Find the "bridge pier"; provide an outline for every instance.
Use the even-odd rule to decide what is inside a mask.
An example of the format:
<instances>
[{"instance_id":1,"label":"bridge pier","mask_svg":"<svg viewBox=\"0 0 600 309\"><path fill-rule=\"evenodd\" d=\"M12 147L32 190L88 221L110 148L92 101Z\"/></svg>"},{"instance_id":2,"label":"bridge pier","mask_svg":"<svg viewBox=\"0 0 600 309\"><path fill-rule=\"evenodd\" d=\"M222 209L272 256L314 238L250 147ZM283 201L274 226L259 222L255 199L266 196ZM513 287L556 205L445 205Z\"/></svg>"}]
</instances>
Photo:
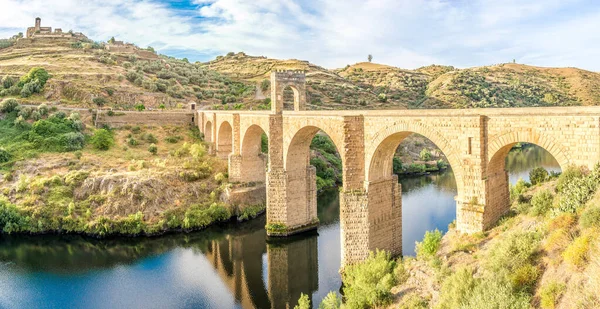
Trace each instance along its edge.
<instances>
[{"instance_id":1,"label":"bridge pier","mask_svg":"<svg viewBox=\"0 0 600 309\"><path fill-rule=\"evenodd\" d=\"M319 221L317 215L316 169L312 166L308 166L304 173L292 173L293 176L282 168L272 169L267 173L267 234L270 236L289 236L317 228Z\"/></svg>"}]
</instances>

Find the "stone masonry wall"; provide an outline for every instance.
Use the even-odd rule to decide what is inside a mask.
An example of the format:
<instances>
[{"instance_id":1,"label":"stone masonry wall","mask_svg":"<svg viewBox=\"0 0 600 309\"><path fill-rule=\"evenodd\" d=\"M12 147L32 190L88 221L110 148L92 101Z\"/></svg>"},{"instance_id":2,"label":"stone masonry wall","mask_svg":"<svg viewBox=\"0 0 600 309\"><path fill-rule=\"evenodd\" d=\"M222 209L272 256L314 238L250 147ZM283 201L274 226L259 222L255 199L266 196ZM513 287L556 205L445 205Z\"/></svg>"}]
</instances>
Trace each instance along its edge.
<instances>
[{"instance_id":1,"label":"stone masonry wall","mask_svg":"<svg viewBox=\"0 0 600 309\"><path fill-rule=\"evenodd\" d=\"M191 112L156 112L148 111L144 112L130 111L115 111L115 116L108 116L107 111L102 111L98 113L96 121L96 127L100 127L105 124L111 127L121 127L127 125L146 125L151 126L174 125L193 125L195 114Z\"/></svg>"}]
</instances>

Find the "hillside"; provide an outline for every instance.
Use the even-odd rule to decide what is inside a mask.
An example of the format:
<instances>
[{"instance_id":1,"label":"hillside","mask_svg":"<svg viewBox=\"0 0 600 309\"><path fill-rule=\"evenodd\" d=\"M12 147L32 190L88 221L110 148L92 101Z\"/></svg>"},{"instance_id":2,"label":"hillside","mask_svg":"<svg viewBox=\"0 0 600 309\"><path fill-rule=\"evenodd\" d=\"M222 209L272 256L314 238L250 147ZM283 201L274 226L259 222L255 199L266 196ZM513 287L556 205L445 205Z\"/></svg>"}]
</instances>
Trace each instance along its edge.
<instances>
[{"instance_id":1,"label":"hillside","mask_svg":"<svg viewBox=\"0 0 600 309\"><path fill-rule=\"evenodd\" d=\"M307 99L309 109L381 109L501 107L597 105L600 100L600 74L575 68L543 68L511 63L490 66L460 69L449 66L432 65L411 70L380 64L362 62L340 69L330 70L303 60L282 60L251 56L241 53L230 53L205 63L191 63L185 59L177 59L143 50L137 53L111 52L104 49L104 43L85 41L75 43L56 40L27 40L14 37L0 43L0 78L18 78L34 67L44 67L52 76L42 93L23 98L25 102L37 103L50 101L73 106L95 108L98 104L117 109L132 109L141 103L148 108L183 108L191 101L196 101L205 108L224 109L269 109L270 86L269 81L270 71L277 68L306 69L307 81ZM0 97L19 97L19 93L3 92L0 86Z\"/></svg>"},{"instance_id":2,"label":"hillside","mask_svg":"<svg viewBox=\"0 0 600 309\"><path fill-rule=\"evenodd\" d=\"M99 105L118 109L131 110L137 105L142 104L149 108L155 109L162 105L166 108L184 108L189 101L199 101L207 105L218 104L225 102L243 102L246 97L253 98L254 88L232 80L216 72L204 70L200 65L168 57L155 55L147 52L142 54L152 56L142 56L132 53L118 53L105 51L100 44L92 43L65 44L60 41L37 41L26 44L17 44L0 50L0 77L3 81L8 79L17 80L35 67L41 67L47 70L51 76L42 93L24 97L17 91L12 93L7 87L0 87L0 91L6 88L2 96L19 98L23 103L51 102L69 106L95 108Z\"/></svg>"}]
</instances>

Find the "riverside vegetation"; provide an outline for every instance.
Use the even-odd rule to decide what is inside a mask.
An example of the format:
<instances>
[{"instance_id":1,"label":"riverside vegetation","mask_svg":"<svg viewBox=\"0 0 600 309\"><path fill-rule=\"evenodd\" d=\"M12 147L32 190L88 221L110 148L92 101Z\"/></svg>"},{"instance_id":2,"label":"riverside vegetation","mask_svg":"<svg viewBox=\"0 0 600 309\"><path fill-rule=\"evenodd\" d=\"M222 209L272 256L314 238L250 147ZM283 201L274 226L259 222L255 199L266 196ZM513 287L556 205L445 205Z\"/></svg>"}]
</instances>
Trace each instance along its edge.
<instances>
[{"instance_id":1,"label":"riverside vegetation","mask_svg":"<svg viewBox=\"0 0 600 309\"><path fill-rule=\"evenodd\" d=\"M98 236L114 234L133 235L150 235L163 233L170 230L192 230L202 228L215 222L229 220L234 214L245 218L256 214L240 212L220 202L220 193L228 184L224 163L207 155L201 134L197 131L178 127L149 128L127 127L120 129L93 129L86 127L79 114L56 111L43 104L35 108L20 106L14 98L0 102L0 171L2 175L0 197L0 230L5 233L46 233L51 232L80 233ZM161 189L168 184L172 190L166 194Z\"/></svg>"},{"instance_id":2,"label":"riverside vegetation","mask_svg":"<svg viewBox=\"0 0 600 309\"><path fill-rule=\"evenodd\" d=\"M489 231L469 235L458 233L452 225L445 236L439 230L427 232L422 241L417 243L417 256L394 260L385 252L372 253L365 262L348 267L344 273L343 302L333 291L323 302L319 308L429 308L596 308L600 307L600 216L600 164L592 170L571 166L561 174L549 173L542 168L536 168L529 173L534 184L519 180L510 190L512 204L510 213ZM308 308L307 299L300 299L298 308Z\"/></svg>"}]
</instances>

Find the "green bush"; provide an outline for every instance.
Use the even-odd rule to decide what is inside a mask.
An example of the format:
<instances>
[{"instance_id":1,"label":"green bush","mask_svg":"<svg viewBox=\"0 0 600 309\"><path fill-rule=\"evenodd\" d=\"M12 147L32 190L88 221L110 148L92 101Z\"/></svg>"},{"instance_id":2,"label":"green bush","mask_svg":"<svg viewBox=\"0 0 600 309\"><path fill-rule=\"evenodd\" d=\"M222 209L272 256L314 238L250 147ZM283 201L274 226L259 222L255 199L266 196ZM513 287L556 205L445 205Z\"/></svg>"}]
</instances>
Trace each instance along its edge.
<instances>
[{"instance_id":1,"label":"green bush","mask_svg":"<svg viewBox=\"0 0 600 309\"><path fill-rule=\"evenodd\" d=\"M79 132L69 132L71 133L66 133L61 136L61 144L65 146L64 147L66 151L72 151L79 150L83 148L85 144L85 138L83 134Z\"/></svg>"},{"instance_id":2,"label":"green bush","mask_svg":"<svg viewBox=\"0 0 600 309\"><path fill-rule=\"evenodd\" d=\"M295 306L294 309L311 309L310 299L309 298L307 294L301 293L301 295L298 301L298 305Z\"/></svg>"},{"instance_id":3,"label":"green bush","mask_svg":"<svg viewBox=\"0 0 600 309\"><path fill-rule=\"evenodd\" d=\"M449 276L443 281L440 293L440 297L436 309L450 309L459 308L467 303L472 294L477 282L473 276L472 270L465 268L461 268Z\"/></svg>"},{"instance_id":4,"label":"green bush","mask_svg":"<svg viewBox=\"0 0 600 309\"><path fill-rule=\"evenodd\" d=\"M553 197L552 193L548 190L540 190L534 194L531 200L531 207L532 205L531 211L532 215L537 216L544 215L551 209L553 201Z\"/></svg>"},{"instance_id":5,"label":"green bush","mask_svg":"<svg viewBox=\"0 0 600 309\"><path fill-rule=\"evenodd\" d=\"M519 178L515 185L511 185L510 188L510 197L511 201L514 201L526 191L526 189L530 187L530 184L525 181L521 178Z\"/></svg>"},{"instance_id":6,"label":"green bush","mask_svg":"<svg viewBox=\"0 0 600 309\"><path fill-rule=\"evenodd\" d=\"M136 110L141 112L142 111L146 109L145 105L141 104L139 104L135 106L135 108Z\"/></svg>"},{"instance_id":7,"label":"green bush","mask_svg":"<svg viewBox=\"0 0 600 309\"><path fill-rule=\"evenodd\" d=\"M581 215L579 221L580 221L580 225L584 228L600 228L600 207L594 206L596 207L593 206L586 208ZM0 157L0 162L2 162L1 158L1 154Z\"/></svg>"},{"instance_id":8,"label":"green bush","mask_svg":"<svg viewBox=\"0 0 600 309\"><path fill-rule=\"evenodd\" d=\"M430 161L432 157L432 155L430 151L426 148L423 148L421 151L419 156L422 161Z\"/></svg>"},{"instance_id":9,"label":"green bush","mask_svg":"<svg viewBox=\"0 0 600 309\"><path fill-rule=\"evenodd\" d=\"M155 144L151 144L148 148L148 150L151 154L156 155L158 151L158 149L156 145Z\"/></svg>"},{"instance_id":10,"label":"green bush","mask_svg":"<svg viewBox=\"0 0 600 309\"><path fill-rule=\"evenodd\" d=\"M364 262L357 264L348 266L343 274L343 281L345 285L343 291L346 298L346 306L349 308L364 308L384 306L389 304L392 300L391 288L396 285L396 278L394 271L396 264L391 258L390 254L384 251L378 251L375 253L371 252L369 256Z\"/></svg>"},{"instance_id":11,"label":"green bush","mask_svg":"<svg viewBox=\"0 0 600 309\"><path fill-rule=\"evenodd\" d=\"M536 185L545 181L546 181L549 175L547 170L542 167L537 167L535 168L529 172L530 181L532 185Z\"/></svg>"},{"instance_id":12,"label":"green bush","mask_svg":"<svg viewBox=\"0 0 600 309\"><path fill-rule=\"evenodd\" d=\"M49 111L49 110L48 106L44 103L43 103L38 106L38 111L42 117L48 115Z\"/></svg>"},{"instance_id":13,"label":"green bush","mask_svg":"<svg viewBox=\"0 0 600 309\"><path fill-rule=\"evenodd\" d=\"M114 143L114 141L113 136L111 132L105 129L98 129L94 134L91 139L91 143L96 149L101 150L108 150Z\"/></svg>"},{"instance_id":14,"label":"green bush","mask_svg":"<svg viewBox=\"0 0 600 309\"><path fill-rule=\"evenodd\" d=\"M417 242L416 247L417 257L420 258L429 259L435 256L441 244L442 236L442 232L437 229L433 231L426 231L425 235L422 242Z\"/></svg>"},{"instance_id":15,"label":"green bush","mask_svg":"<svg viewBox=\"0 0 600 309\"><path fill-rule=\"evenodd\" d=\"M591 198L597 189L600 182L600 166L597 165L588 175L584 175L580 177L572 177L565 181L561 189L561 197L559 203L558 211L563 212L575 213L578 209L586 204Z\"/></svg>"},{"instance_id":16,"label":"green bush","mask_svg":"<svg viewBox=\"0 0 600 309\"><path fill-rule=\"evenodd\" d=\"M562 192L565 187L567 183L571 182L574 178L582 178L584 175L582 169L572 165L568 166L566 170L561 173L558 179L556 187L557 192Z\"/></svg>"},{"instance_id":17,"label":"green bush","mask_svg":"<svg viewBox=\"0 0 600 309\"><path fill-rule=\"evenodd\" d=\"M564 284L556 282L551 282L541 287L540 296L540 304L541 308L546 309L554 309L560 298L566 289L566 287Z\"/></svg>"},{"instance_id":18,"label":"green bush","mask_svg":"<svg viewBox=\"0 0 600 309\"><path fill-rule=\"evenodd\" d=\"M132 137L127 140L128 145L133 146L139 145L138 144L137 140Z\"/></svg>"},{"instance_id":19,"label":"green bush","mask_svg":"<svg viewBox=\"0 0 600 309\"><path fill-rule=\"evenodd\" d=\"M22 77L21 78L19 83L20 85L24 85L34 81L38 81L37 82L41 89L42 88L44 87L47 81L50 77L49 73L44 69L39 67L35 67L30 70L28 74Z\"/></svg>"},{"instance_id":20,"label":"green bush","mask_svg":"<svg viewBox=\"0 0 600 309\"><path fill-rule=\"evenodd\" d=\"M5 113L9 113L15 111L19 105L18 101L14 99L7 99L1 102L0 105L0 112Z\"/></svg>"},{"instance_id":21,"label":"green bush","mask_svg":"<svg viewBox=\"0 0 600 309\"><path fill-rule=\"evenodd\" d=\"M92 99L93 103L99 107L100 107L104 106L107 102L105 98L100 96Z\"/></svg>"},{"instance_id":22,"label":"green bush","mask_svg":"<svg viewBox=\"0 0 600 309\"><path fill-rule=\"evenodd\" d=\"M0 148L0 164L3 163L9 162L11 160L12 156L8 151L2 148Z\"/></svg>"},{"instance_id":23,"label":"green bush","mask_svg":"<svg viewBox=\"0 0 600 309\"><path fill-rule=\"evenodd\" d=\"M342 301L338 296L337 293L332 291L328 293L324 299L323 299L318 308L321 309L340 309Z\"/></svg>"},{"instance_id":24,"label":"green bush","mask_svg":"<svg viewBox=\"0 0 600 309\"><path fill-rule=\"evenodd\" d=\"M530 296L524 293L518 292L514 292L510 283L505 280L488 277L480 281L473 290L473 292L465 303L457 308L464 309L475 309L498 308L523 309L530 309Z\"/></svg>"},{"instance_id":25,"label":"green bush","mask_svg":"<svg viewBox=\"0 0 600 309\"><path fill-rule=\"evenodd\" d=\"M154 144L158 143L158 139L152 134L150 133L146 133L142 135L142 139L149 143L153 143Z\"/></svg>"},{"instance_id":26,"label":"green bush","mask_svg":"<svg viewBox=\"0 0 600 309\"><path fill-rule=\"evenodd\" d=\"M399 158L395 156L393 158L393 173L396 174L401 174L403 171L403 164L400 158Z\"/></svg>"}]
</instances>

